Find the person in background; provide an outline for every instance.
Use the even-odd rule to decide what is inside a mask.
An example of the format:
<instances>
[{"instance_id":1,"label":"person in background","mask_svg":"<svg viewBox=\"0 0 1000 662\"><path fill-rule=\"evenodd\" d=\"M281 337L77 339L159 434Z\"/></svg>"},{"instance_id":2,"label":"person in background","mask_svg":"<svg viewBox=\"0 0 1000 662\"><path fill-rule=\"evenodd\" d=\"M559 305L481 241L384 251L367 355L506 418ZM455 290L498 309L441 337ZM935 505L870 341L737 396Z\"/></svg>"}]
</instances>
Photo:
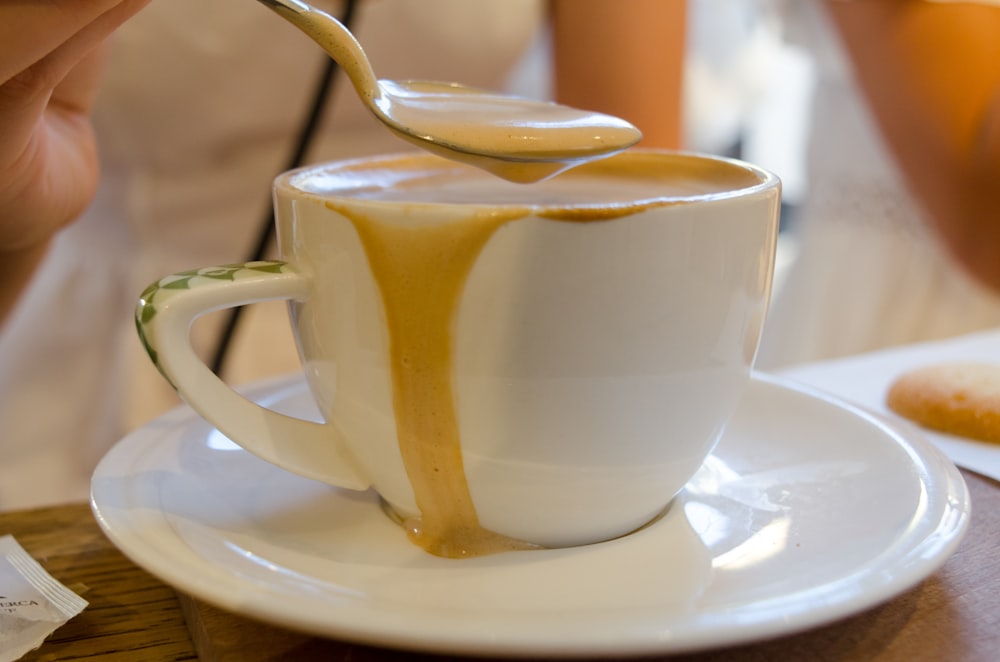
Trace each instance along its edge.
<instances>
[{"instance_id":1,"label":"person in background","mask_svg":"<svg viewBox=\"0 0 1000 662\"><path fill-rule=\"evenodd\" d=\"M1000 6L995 2L932 2L924 0L819 0L783 3L787 34L814 54L817 73L808 158L808 190L792 227L799 253L775 296L763 336L757 367L768 370L795 363L840 357L899 344L942 338L1000 326Z\"/></svg>"},{"instance_id":2,"label":"person in background","mask_svg":"<svg viewBox=\"0 0 1000 662\"><path fill-rule=\"evenodd\" d=\"M93 466L121 436L178 403L140 347L131 317L139 292L156 278L184 269L246 260L269 204L271 179L283 169L306 114L327 56L305 36L253 0L63 0L58 3L0 3L0 221L0 251L7 262L0 299L0 510L85 499ZM684 0L473 0L362 0L352 25L380 77L450 80L489 89L506 89L509 76L542 33L552 32L555 92L561 102L624 116L645 131L644 145L676 148L679 134L678 103L685 20ZM306 160L312 162L410 149L372 120L345 81L338 81ZM299 369L284 306L253 306L239 327L225 375L233 383ZM221 319L209 315L193 328L194 343L209 355L218 341ZM347 0L317 0L316 6L341 16Z\"/></svg>"},{"instance_id":3,"label":"person in background","mask_svg":"<svg viewBox=\"0 0 1000 662\"><path fill-rule=\"evenodd\" d=\"M854 63L858 81L884 137L911 190L924 207L932 227L948 252L971 276L1000 293L1000 2L919 2L897 0L893 2L832 2L828 9Z\"/></svg>"}]
</instances>

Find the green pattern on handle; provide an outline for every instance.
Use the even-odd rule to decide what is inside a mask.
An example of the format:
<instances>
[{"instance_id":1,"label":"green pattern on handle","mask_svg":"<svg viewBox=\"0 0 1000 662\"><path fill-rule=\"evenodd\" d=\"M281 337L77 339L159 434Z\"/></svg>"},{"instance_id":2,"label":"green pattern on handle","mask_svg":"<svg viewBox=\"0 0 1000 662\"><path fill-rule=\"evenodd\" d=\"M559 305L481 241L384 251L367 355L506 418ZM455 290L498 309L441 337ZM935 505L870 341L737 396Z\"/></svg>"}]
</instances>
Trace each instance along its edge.
<instances>
[{"instance_id":1,"label":"green pattern on handle","mask_svg":"<svg viewBox=\"0 0 1000 662\"><path fill-rule=\"evenodd\" d=\"M168 301L180 291L193 289L208 280L223 281L234 281L244 275L256 272L271 273L283 273L291 270L287 263L276 261L259 261L203 268L180 272L167 276L149 285L140 296L135 315L137 331L144 348L158 370L176 390L175 385L164 372L159 362L157 353L150 341L152 330L151 323L157 314L158 308Z\"/></svg>"}]
</instances>

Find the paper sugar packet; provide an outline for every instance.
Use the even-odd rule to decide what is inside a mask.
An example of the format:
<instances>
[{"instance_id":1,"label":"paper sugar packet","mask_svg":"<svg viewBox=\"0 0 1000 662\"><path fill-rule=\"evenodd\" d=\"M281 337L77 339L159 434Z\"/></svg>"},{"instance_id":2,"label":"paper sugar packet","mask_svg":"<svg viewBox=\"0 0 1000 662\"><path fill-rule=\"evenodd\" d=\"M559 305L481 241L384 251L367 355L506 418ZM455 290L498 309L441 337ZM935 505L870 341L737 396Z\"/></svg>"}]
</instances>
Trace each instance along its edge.
<instances>
[{"instance_id":1,"label":"paper sugar packet","mask_svg":"<svg viewBox=\"0 0 1000 662\"><path fill-rule=\"evenodd\" d=\"M87 606L87 602L54 579L22 548L11 535L0 537L0 662L10 662L39 647L51 633Z\"/></svg>"}]
</instances>

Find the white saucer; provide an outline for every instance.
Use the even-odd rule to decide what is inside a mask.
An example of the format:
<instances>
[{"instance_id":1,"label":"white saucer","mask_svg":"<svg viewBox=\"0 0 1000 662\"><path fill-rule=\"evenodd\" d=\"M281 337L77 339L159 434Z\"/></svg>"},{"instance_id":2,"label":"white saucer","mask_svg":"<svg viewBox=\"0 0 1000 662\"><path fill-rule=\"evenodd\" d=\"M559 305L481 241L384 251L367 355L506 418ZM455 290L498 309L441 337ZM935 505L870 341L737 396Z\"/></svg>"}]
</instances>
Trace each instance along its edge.
<instances>
[{"instance_id":1,"label":"white saucer","mask_svg":"<svg viewBox=\"0 0 1000 662\"><path fill-rule=\"evenodd\" d=\"M491 655L577 655L673 653L748 642L802 630L864 610L910 588L935 571L954 550L967 527L970 502L964 483L954 466L926 442L857 409L769 377L757 376L717 451L662 518L637 533L615 541L575 549L519 552L459 561L435 558L412 546L382 511L372 493L352 493L291 475L244 452L184 407L127 436L100 463L92 482L92 506L106 534L131 559L179 590L229 611L317 635L414 650ZM254 398L289 414L317 417L303 382L286 379L261 384L247 392Z\"/></svg>"}]
</instances>

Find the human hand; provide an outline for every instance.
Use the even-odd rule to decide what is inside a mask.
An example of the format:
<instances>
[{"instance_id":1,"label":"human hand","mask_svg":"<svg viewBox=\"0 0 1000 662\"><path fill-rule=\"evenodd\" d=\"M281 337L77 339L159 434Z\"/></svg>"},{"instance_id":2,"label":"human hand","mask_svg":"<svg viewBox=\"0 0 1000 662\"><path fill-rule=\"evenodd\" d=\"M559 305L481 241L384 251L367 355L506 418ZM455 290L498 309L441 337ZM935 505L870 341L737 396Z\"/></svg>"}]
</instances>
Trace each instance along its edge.
<instances>
[{"instance_id":1,"label":"human hand","mask_svg":"<svg viewBox=\"0 0 1000 662\"><path fill-rule=\"evenodd\" d=\"M0 253L26 251L46 242L54 233L81 213L95 193L99 171L95 141L88 115L95 96L102 68L103 42L111 32L150 0L0 0L0 115L0 227Z\"/></svg>"}]
</instances>

